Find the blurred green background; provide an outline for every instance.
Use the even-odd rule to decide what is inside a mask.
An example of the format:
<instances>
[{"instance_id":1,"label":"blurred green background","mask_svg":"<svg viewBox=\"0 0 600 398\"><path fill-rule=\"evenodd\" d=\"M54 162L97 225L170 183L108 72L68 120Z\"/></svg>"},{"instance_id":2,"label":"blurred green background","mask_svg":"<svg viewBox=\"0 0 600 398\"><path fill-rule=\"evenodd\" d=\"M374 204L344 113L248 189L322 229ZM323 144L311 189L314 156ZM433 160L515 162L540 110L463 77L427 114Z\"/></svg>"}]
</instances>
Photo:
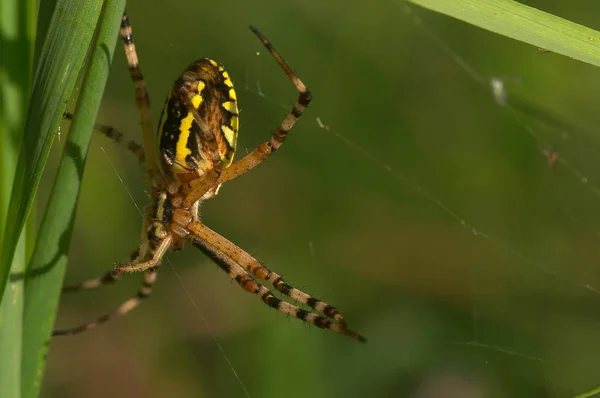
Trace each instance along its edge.
<instances>
[{"instance_id":1,"label":"blurred green background","mask_svg":"<svg viewBox=\"0 0 600 398\"><path fill-rule=\"evenodd\" d=\"M337 306L352 328L370 338L367 345L309 326L267 308L259 299L246 293L194 248L170 254L162 266L152 298L129 315L83 335L53 339L42 397L276 397L569 397L600 384L597 368L600 355L600 166L600 137L593 129L599 123L600 69L516 42L398 1L211 2L207 1L131 1L128 6L138 51L157 120L165 96L174 80L191 61L206 56L220 61L229 70L238 92L242 123L237 158L269 138L297 97L293 86L247 28L252 23L266 35L312 91L315 99L284 145L265 165L223 187L218 197L203 204L204 222L285 276L289 282ZM67 284L101 274L128 257L137 244L141 219L137 209L149 202L143 191L143 175L132 155L103 137L96 136L91 146L72 244ZM98 121L126 132L127 137L141 141L133 90L124 56L117 54ZM111 287L64 297L57 324L61 328L87 321L110 310L136 291L142 275L132 275ZM527 1L529 5L599 30L597 2ZM40 195L47 195L69 123L63 123ZM503 80L507 95L505 107L493 97L490 82L493 77ZM559 160L551 166L543 152L555 149Z\"/></svg>"}]
</instances>

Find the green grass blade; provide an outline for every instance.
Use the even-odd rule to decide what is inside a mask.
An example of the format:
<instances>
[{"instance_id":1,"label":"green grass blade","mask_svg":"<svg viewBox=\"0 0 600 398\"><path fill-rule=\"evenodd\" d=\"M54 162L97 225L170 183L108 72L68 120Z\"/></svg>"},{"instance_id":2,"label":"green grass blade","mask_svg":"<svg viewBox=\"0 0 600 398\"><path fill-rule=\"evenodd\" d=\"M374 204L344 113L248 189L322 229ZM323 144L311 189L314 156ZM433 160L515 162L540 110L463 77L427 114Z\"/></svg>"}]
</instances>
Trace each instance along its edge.
<instances>
[{"instance_id":1,"label":"green grass blade","mask_svg":"<svg viewBox=\"0 0 600 398\"><path fill-rule=\"evenodd\" d=\"M24 397L36 397L39 391L48 347L48 341L54 322L67 260L67 254L83 172L86 155L96 115L99 108L118 36L120 22L125 6L125 0L107 0L104 5L88 68L84 77L80 94L60 165L39 233L35 249L29 265L25 288L22 383Z\"/></svg>"},{"instance_id":2,"label":"green grass blade","mask_svg":"<svg viewBox=\"0 0 600 398\"><path fill-rule=\"evenodd\" d=\"M0 3L0 44L3 56L0 60L0 150L1 155L0 160L0 243L4 234L4 228L18 155L18 149L21 139L27 106L31 75L35 12L34 1L6 0Z\"/></svg>"},{"instance_id":3,"label":"green grass blade","mask_svg":"<svg viewBox=\"0 0 600 398\"><path fill-rule=\"evenodd\" d=\"M33 0L5 0L0 3L0 46L3 55L0 59L0 154L0 228L0 243L3 238L8 208L18 156L19 144L21 142L30 86L36 10ZM20 368L22 344L23 280L12 283L5 291L0 310L0 383L3 398L21 398ZM26 261L26 238L22 237L16 250L13 263L15 272L23 272Z\"/></svg>"},{"instance_id":4,"label":"green grass blade","mask_svg":"<svg viewBox=\"0 0 600 398\"><path fill-rule=\"evenodd\" d=\"M493 32L588 63L600 66L600 32L511 0L408 0L412 3L455 18Z\"/></svg>"},{"instance_id":5,"label":"green grass blade","mask_svg":"<svg viewBox=\"0 0 600 398\"><path fill-rule=\"evenodd\" d=\"M4 293L4 298L3 303L0 307L0 384L2 387L2 396L9 398L21 398L21 369L20 364L22 361L22 335L23 327L22 320L24 301L24 294L23 279L10 283ZM25 250L26 238L23 236L19 241L13 261L15 272L23 273L26 261Z\"/></svg>"},{"instance_id":6,"label":"green grass blade","mask_svg":"<svg viewBox=\"0 0 600 398\"><path fill-rule=\"evenodd\" d=\"M584 393L578 395L573 398L587 398L600 394L600 387L597 387L593 389Z\"/></svg>"},{"instance_id":7,"label":"green grass blade","mask_svg":"<svg viewBox=\"0 0 600 398\"><path fill-rule=\"evenodd\" d=\"M23 135L20 145L18 163L16 168L0 258L0 297L3 294L12 265L18 240L26 222L49 151L53 141L67 101L70 97L93 35L101 7L101 0L57 0L35 70Z\"/></svg>"}]
</instances>

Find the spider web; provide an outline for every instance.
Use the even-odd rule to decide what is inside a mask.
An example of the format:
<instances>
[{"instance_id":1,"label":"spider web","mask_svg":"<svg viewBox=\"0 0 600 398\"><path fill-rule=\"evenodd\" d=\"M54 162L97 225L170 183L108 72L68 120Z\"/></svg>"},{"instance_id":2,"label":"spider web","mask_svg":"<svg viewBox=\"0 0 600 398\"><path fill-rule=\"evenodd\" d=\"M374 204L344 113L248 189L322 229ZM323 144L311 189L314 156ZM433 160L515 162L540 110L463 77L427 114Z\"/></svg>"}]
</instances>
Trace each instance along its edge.
<instances>
[{"instance_id":1,"label":"spider web","mask_svg":"<svg viewBox=\"0 0 600 398\"><path fill-rule=\"evenodd\" d=\"M578 195L592 196L590 210L596 212L588 218L570 204L561 203L563 220L570 224L593 245L597 244L600 234L597 225L598 200L600 193L595 168L570 156L579 156L579 147L591 145L585 149L587 156L598 156L598 142L590 138L584 123L578 124L567 121L548 110L522 97L526 85L519 75L484 76L437 33L424 22L412 6L400 1L396 5L402 21L410 21L416 29L428 41L422 51L435 51L445 54L463 76L475 83L476 89L489 97L489 107L497 107L502 118L515 125L514 130L538 150L531 154L532 161L547 165L548 171L562 189ZM434 191L439 190L432 182L424 183L404 167L394 165L391 158L357 141L341 127L336 127L336 121L325 112L314 117L314 108L307 114L320 129L336 138L339 150L357 155L356 161L381 173L390 185L397 184L414 192L424 201L436 207L463 229L463 234L471 236L470 241L477 245L486 244L507 256L509 265L530 276L549 278L549 284L556 283L583 293L600 294L599 285L594 274L582 276L568 268L547 264L547 260L492 232L471 219ZM530 368L540 376L535 387L515 389L486 385L486 392L500 391L510 396L528 391L526 396L573 396L572 392L586 387L576 387L561 379L559 387L554 377L562 374L556 364L563 360L554 353L548 354L545 345L531 344L534 339L546 337L541 329L538 336L529 330L528 337L533 349L522 349L523 343L511 345L509 336L503 344L488 341L487 333L480 331L480 305L474 299L470 313L471 321L470 340L445 342L450 345L462 347L461 355L471 349L487 365L494 361L496 365L508 363L519 363L518 368ZM270 102L272 106L289 109L290 105L274 102L261 86L261 77L253 78L251 73L246 73L244 90ZM457 372L456 379L471 380L473 386L484 379L489 382L489 377L473 381L473 372ZM421 387L415 388L415 396L421 396L421 389L431 381L424 377ZM467 388L462 388L458 396L470 396ZM314 242L308 241L309 252L314 256ZM496 385L499 380L506 381L505 376L492 376ZM545 57L546 50L538 49L539 57ZM489 314L485 315L487 326L489 330ZM577 397L592 395L594 390ZM593 298L592 303L597 306L599 301ZM598 381L591 377L591 384ZM432 167L444 167L441 163Z\"/></svg>"}]
</instances>

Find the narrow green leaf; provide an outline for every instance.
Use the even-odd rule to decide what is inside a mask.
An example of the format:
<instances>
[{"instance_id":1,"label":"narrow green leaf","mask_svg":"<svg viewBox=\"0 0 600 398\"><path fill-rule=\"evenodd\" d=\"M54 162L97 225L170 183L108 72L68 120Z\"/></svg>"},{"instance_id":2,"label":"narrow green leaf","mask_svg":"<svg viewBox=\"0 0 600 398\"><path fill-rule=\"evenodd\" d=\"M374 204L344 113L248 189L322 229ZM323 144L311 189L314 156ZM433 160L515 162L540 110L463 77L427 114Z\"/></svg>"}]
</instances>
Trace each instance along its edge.
<instances>
[{"instance_id":1,"label":"narrow green leaf","mask_svg":"<svg viewBox=\"0 0 600 398\"><path fill-rule=\"evenodd\" d=\"M19 280L11 281L4 293L4 298L3 303L0 307L0 381L2 388L2 396L9 398L21 398L21 369L20 364L22 360L22 334L23 328L22 321L24 301L24 297L23 278ZM19 241L17 249L14 258L14 269L22 274L26 264L25 253L25 244L26 240L23 236Z\"/></svg>"},{"instance_id":2,"label":"narrow green leaf","mask_svg":"<svg viewBox=\"0 0 600 398\"><path fill-rule=\"evenodd\" d=\"M57 0L35 70L33 85L31 91L23 138L20 144L18 163L16 168L6 222L6 226L0 258L0 297L3 294L12 265L17 243L27 219L48 154L67 102L70 97L93 35L102 4L101 0Z\"/></svg>"},{"instance_id":3,"label":"narrow green leaf","mask_svg":"<svg viewBox=\"0 0 600 398\"><path fill-rule=\"evenodd\" d=\"M597 387L593 389L584 393L578 395L573 398L586 398L591 397L595 395L600 394L600 387Z\"/></svg>"},{"instance_id":4,"label":"narrow green leaf","mask_svg":"<svg viewBox=\"0 0 600 398\"><path fill-rule=\"evenodd\" d=\"M25 289L22 380L23 396L33 398L38 395L43 373L50 335L53 327L67 260L67 255L81 182L90 139L97 112L99 108L118 36L120 22L125 8L125 0L106 0L100 17L99 26L86 73L83 80L81 91L57 175L38 236L37 243L28 268Z\"/></svg>"},{"instance_id":5,"label":"narrow green leaf","mask_svg":"<svg viewBox=\"0 0 600 398\"><path fill-rule=\"evenodd\" d=\"M455 18L496 33L560 54L600 67L600 32L511 0L408 0L413 3L423 7Z\"/></svg>"},{"instance_id":6,"label":"narrow green leaf","mask_svg":"<svg viewBox=\"0 0 600 398\"><path fill-rule=\"evenodd\" d=\"M18 156L19 144L21 142L30 86L36 8L33 0L5 0L0 3L0 37L2 52L0 59L0 154L0 228L0 243L3 238L9 203ZM12 282L9 288L4 291L4 300L0 295L0 370L0 384L3 398L21 398L20 368L22 348L23 280ZM14 258L14 272L24 273L26 259L26 240L24 236L20 239Z\"/></svg>"}]
</instances>

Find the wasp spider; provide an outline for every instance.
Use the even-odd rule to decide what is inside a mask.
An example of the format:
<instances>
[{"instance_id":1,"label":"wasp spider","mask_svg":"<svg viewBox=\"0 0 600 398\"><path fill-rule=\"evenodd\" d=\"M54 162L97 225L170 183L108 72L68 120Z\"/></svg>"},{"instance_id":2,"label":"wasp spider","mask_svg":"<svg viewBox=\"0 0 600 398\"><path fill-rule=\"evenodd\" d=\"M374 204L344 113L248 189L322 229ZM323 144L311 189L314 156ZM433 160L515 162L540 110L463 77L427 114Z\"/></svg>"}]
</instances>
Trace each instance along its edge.
<instances>
[{"instance_id":1,"label":"wasp spider","mask_svg":"<svg viewBox=\"0 0 600 398\"><path fill-rule=\"evenodd\" d=\"M191 64L175 82L164 105L158 128L156 147L154 141L148 93L140 70L128 16L123 15L120 33L135 89L144 142L143 147L131 142L128 147L136 154L148 173L148 192L153 202L145 209L140 244L128 262L116 265L112 271L102 277L86 281L76 286L66 287L65 292L94 288L117 280L125 273L145 271L144 282L136 295L123 303L114 311L91 322L70 329L53 331L55 336L77 334L130 311L150 295L157 275L156 270L167 251L180 249L186 240L200 249L245 290L258 296L267 305L318 327L345 334L360 341L366 341L364 337L348 329L343 318L336 308L287 284L281 276L270 270L242 249L202 223L198 214L200 202L215 196L221 185L249 171L260 164L282 145L288 133L311 101L311 94L303 83L292 71L266 38L255 27L249 27L278 63L299 92L298 100L271 138L237 162L233 163L239 126L239 116L236 93L229 75L220 64L211 59L202 59ZM266 281L283 295L312 309L308 310L278 298L257 280ZM119 143L123 135L108 126L97 125L96 129ZM155 148L159 151L160 165L156 161Z\"/></svg>"}]
</instances>

